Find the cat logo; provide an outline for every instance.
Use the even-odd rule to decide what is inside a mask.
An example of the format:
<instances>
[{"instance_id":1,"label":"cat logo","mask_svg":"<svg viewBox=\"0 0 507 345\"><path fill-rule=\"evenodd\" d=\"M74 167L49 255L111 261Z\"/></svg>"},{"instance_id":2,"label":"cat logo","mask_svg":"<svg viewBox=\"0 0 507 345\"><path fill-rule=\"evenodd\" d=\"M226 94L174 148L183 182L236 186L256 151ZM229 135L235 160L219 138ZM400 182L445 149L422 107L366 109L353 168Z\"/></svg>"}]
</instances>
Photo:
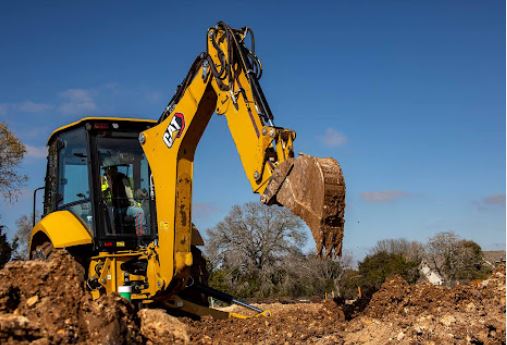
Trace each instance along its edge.
<instances>
[{"instance_id":1,"label":"cat logo","mask_svg":"<svg viewBox=\"0 0 507 345\"><path fill-rule=\"evenodd\" d=\"M170 148L173 146L175 139L180 137L185 127L185 122L184 115L180 113L175 113L172 119L163 136L163 140L167 147Z\"/></svg>"}]
</instances>

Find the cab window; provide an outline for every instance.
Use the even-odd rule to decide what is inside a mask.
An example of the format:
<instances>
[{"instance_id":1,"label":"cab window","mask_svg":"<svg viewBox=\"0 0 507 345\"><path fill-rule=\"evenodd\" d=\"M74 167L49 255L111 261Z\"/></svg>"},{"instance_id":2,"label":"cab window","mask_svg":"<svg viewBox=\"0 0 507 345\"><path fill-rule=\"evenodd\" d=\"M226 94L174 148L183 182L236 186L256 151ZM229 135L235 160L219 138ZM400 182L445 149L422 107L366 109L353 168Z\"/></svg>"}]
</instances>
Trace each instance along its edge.
<instances>
[{"instance_id":1,"label":"cab window","mask_svg":"<svg viewBox=\"0 0 507 345\"><path fill-rule=\"evenodd\" d=\"M145 155L137 139L137 133L122 133L123 137L97 137L97 148L99 160L99 171L100 185L99 208L103 218L106 236L121 236L138 237L151 236L149 185L149 170Z\"/></svg>"},{"instance_id":2,"label":"cab window","mask_svg":"<svg viewBox=\"0 0 507 345\"><path fill-rule=\"evenodd\" d=\"M62 134L57 138L58 156L58 178L57 189L56 208L60 210L64 209L72 212L83 220L83 222L90 228L93 222L89 184L89 175L86 139L86 134L85 129L81 128L68 131Z\"/></svg>"}]
</instances>

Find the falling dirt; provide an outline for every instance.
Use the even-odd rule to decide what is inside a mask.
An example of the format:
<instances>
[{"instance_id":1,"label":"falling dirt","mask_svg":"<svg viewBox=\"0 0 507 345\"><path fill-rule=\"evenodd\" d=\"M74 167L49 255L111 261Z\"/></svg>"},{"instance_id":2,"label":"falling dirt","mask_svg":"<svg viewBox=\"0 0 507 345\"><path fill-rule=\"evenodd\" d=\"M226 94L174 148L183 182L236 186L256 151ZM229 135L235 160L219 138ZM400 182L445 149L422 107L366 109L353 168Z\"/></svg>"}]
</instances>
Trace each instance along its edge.
<instances>
[{"instance_id":1,"label":"falling dirt","mask_svg":"<svg viewBox=\"0 0 507 345\"><path fill-rule=\"evenodd\" d=\"M232 344L486 344L505 344L505 272L503 268L495 272L489 279L470 285L461 285L451 288L423 284L409 285L400 277L391 277L369 301L359 301L352 305L334 301L284 304L280 303L260 304L261 308L271 310L271 316L244 320L232 319L227 320L176 318L159 309L143 309L137 312L132 304L115 295L92 301L83 288L82 268L65 252L56 252L49 262L33 261L8 263L0 272L0 344ZM237 312L241 309L229 307Z\"/></svg>"}]
</instances>

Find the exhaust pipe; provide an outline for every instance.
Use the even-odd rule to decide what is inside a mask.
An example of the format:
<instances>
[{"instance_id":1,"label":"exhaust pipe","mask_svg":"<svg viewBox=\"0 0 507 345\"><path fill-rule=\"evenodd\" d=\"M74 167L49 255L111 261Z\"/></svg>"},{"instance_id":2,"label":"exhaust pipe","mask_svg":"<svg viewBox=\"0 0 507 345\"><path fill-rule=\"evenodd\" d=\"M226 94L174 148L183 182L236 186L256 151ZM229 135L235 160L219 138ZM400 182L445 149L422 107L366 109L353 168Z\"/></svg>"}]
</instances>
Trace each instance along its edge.
<instances>
[{"instance_id":1,"label":"exhaust pipe","mask_svg":"<svg viewBox=\"0 0 507 345\"><path fill-rule=\"evenodd\" d=\"M303 219L310 229L316 244L316 251L319 256L325 255L329 257L341 256L344 229L345 185L340 165L334 158L321 158L305 155L301 155L296 158L291 158L282 163L274 170L269 183L261 197L261 202L269 205L274 204L280 205L289 209L296 215Z\"/></svg>"}]
</instances>

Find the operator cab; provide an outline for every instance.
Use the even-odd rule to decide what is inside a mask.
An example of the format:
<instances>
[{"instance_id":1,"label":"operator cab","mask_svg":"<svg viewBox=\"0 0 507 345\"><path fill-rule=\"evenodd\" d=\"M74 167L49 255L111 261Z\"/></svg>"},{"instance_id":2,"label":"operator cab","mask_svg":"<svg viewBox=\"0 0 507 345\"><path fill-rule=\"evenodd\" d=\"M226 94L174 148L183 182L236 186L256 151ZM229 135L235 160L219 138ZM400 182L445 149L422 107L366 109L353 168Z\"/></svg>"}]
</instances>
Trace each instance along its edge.
<instances>
[{"instance_id":1,"label":"operator cab","mask_svg":"<svg viewBox=\"0 0 507 345\"><path fill-rule=\"evenodd\" d=\"M44 214L61 210L67 210L74 214L86 227L93 236L95 249L100 250L111 250L132 249L151 243L157 234L153 223L155 208L151 186L149 165L138 140L139 133L154 125L156 121L124 118L84 118L78 121L53 132L48 141L49 150L44 201Z\"/></svg>"}]
</instances>

